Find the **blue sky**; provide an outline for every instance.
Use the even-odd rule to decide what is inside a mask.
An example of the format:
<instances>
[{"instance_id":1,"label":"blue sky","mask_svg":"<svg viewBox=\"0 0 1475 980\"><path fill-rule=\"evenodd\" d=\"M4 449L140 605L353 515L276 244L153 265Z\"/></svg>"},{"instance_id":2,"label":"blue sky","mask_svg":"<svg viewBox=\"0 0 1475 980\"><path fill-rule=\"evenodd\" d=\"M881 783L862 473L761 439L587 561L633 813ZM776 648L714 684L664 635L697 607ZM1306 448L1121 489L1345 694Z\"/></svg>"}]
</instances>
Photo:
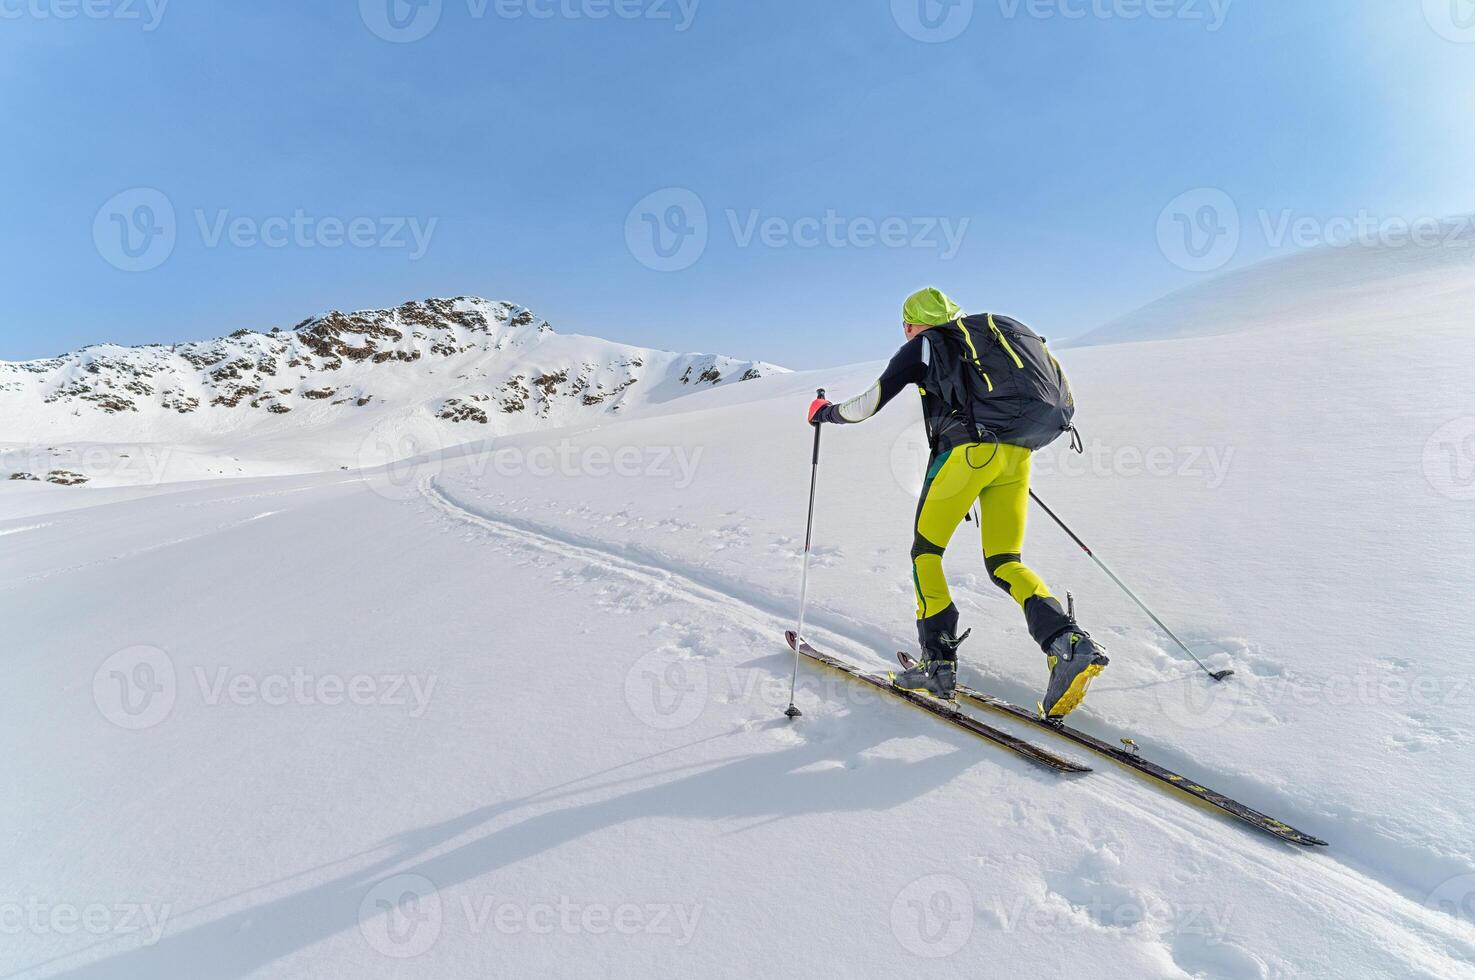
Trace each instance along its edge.
<instances>
[{"instance_id":1,"label":"blue sky","mask_svg":"<svg viewBox=\"0 0 1475 980\"><path fill-rule=\"evenodd\" d=\"M884 356L897 342L900 299L922 284L947 288L968 308L1011 312L1053 338L1081 332L1166 292L1288 246L1266 231L1263 217L1414 219L1472 211L1469 175L1475 171L1475 10L1468 0L1334 3L1264 0L714 0L253 0L252 4L154 0L0 0L0 165L7 215L0 241L0 359L47 357L90 342L167 342L291 324L318 311L384 306L433 295L477 294L527 304L562 330L681 350L714 350L807 368ZM1240 232L1225 238L1226 207Z\"/></svg>"}]
</instances>

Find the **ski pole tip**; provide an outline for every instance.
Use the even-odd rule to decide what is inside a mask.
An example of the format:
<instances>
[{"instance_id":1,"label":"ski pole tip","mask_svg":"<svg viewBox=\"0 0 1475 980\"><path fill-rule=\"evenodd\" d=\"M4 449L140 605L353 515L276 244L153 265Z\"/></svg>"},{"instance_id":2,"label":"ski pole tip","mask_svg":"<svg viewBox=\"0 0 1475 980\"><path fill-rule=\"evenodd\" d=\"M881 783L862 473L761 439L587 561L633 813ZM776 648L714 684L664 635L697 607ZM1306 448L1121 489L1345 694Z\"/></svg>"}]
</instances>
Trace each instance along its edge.
<instances>
[{"instance_id":1,"label":"ski pole tip","mask_svg":"<svg viewBox=\"0 0 1475 980\"><path fill-rule=\"evenodd\" d=\"M1234 675L1235 671L1230 669L1213 673L1210 675L1213 680L1218 681L1222 681L1231 676Z\"/></svg>"},{"instance_id":2,"label":"ski pole tip","mask_svg":"<svg viewBox=\"0 0 1475 980\"><path fill-rule=\"evenodd\" d=\"M793 719L798 717L802 717L802 711L795 705L791 703L785 713L786 717Z\"/></svg>"}]
</instances>

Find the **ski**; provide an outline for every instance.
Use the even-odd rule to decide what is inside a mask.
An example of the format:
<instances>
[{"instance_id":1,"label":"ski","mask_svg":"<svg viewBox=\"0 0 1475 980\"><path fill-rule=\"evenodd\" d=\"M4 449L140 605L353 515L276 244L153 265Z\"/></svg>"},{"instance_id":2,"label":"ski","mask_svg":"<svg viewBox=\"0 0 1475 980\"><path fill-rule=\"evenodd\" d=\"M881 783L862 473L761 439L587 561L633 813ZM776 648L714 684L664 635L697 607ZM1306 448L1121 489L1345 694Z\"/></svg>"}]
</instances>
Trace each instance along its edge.
<instances>
[{"instance_id":1,"label":"ski","mask_svg":"<svg viewBox=\"0 0 1475 980\"><path fill-rule=\"evenodd\" d=\"M977 705L997 711L1020 721L1027 722L1107 757L1120 764L1154 780L1162 783L1261 831L1287 842L1308 847L1327 846L1327 842L1297 829L1142 757L1131 739L1123 738L1121 748L1064 724L1044 720L1038 714L995 696L976 691L959 684L956 690L959 696ZM914 657L899 651L898 660L905 670L917 664Z\"/></svg>"},{"instance_id":2,"label":"ski","mask_svg":"<svg viewBox=\"0 0 1475 980\"><path fill-rule=\"evenodd\" d=\"M856 667L813 648L807 641L799 642L794 631L786 631L785 637L789 647L808 659L843 673L856 680L886 692L955 726L1017 754L1035 764L1055 772L1072 774L1090 772L1090 768L981 722L949 704L915 693L896 689L885 677L867 673Z\"/></svg>"}]
</instances>

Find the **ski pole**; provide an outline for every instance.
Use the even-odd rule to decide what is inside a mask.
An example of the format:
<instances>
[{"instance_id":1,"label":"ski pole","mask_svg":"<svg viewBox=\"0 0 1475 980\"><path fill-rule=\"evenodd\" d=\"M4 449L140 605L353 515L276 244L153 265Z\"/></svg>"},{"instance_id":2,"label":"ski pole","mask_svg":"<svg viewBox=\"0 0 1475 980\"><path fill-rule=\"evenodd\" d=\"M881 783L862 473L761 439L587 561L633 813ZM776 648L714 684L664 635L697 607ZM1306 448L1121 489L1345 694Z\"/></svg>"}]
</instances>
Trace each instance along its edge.
<instances>
[{"instance_id":1,"label":"ski pole","mask_svg":"<svg viewBox=\"0 0 1475 980\"><path fill-rule=\"evenodd\" d=\"M1152 611L1085 543L1031 488L1030 496L1095 563L1165 633L1202 669L1215 681L1222 681L1235 673L1231 668L1215 672L1210 670L1171 629L1166 626Z\"/></svg>"},{"instance_id":2,"label":"ski pole","mask_svg":"<svg viewBox=\"0 0 1475 980\"><path fill-rule=\"evenodd\" d=\"M812 461L811 486L809 496L807 525L803 557L803 566L798 624L796 632L793 671L791 681L791 700L785 715L791 719L802 716L802 711L795 705L795 697L800 656L797 648L803 641L803 630L807 606L807 589L814 518L821 433L822 425L816 423L815 428ZM823 400L826 396L823 388L817 390L817 398Z\"/></svg>"}]
</instances>

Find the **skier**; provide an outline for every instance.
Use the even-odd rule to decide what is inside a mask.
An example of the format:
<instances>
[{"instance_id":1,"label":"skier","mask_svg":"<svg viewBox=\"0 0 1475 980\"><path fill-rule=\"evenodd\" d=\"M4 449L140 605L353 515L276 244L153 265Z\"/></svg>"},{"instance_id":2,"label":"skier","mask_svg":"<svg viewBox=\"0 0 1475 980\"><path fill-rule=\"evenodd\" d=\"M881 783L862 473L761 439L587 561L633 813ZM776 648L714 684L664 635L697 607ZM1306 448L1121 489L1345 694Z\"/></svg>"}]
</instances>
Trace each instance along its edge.
<instances>
[{"instance_id":1,"label":"skier","mask_svg":"<svg viewBox=\"0 0 1475 980\"><path fill-rule=\"evenodd\" d=\"M959 617L943 574L942 556L955 531L977 502L986 567L993 582L1022 606L1030 633L1045 653L1051 674L1039 710L1045 719L1060 719L1080 705L1090 683L1109 664L1104 652L1062 607L1042 579L1022 562L1032 454L1068 431L1077 440L1071 421L1075 407L1068 380L1041 338L1015 319L995 314L968 315L941 291L929 287L914 294L904 303L902 321L907 340L876 383L859 396L839 404L816 398L807 412L811 425L858 423L873 416L909 384L920 388L931 453L914 524L912 576L918 602L917 625L921 655L919 664L890 678L895 687L949 701L955 698L957 651L972 629L958 635Z\"/></svg>"}]
</instances>

